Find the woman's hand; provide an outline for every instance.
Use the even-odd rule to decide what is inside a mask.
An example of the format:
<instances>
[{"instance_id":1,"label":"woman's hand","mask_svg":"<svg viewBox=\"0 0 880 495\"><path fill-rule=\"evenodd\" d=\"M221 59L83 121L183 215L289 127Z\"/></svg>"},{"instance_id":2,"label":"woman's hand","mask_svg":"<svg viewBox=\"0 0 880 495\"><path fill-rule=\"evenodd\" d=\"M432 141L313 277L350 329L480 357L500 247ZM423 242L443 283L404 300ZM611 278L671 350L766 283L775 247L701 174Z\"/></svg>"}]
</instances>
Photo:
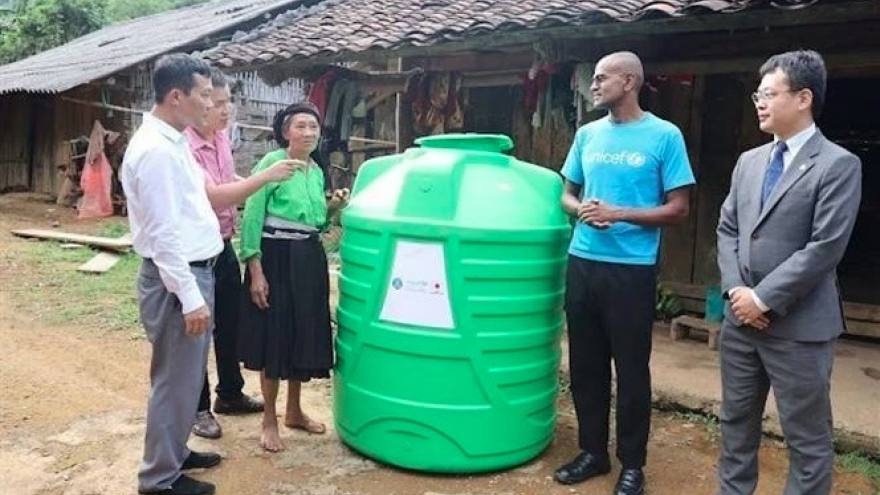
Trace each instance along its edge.
<instances>
[{"instance_id":1,"label":"woman's hand","mask_svg":"<svg viewBox=\"0 0 880 495\"><path fill-rule=\"evenodd\" d=\"M333 191L328 201L328 210L334 212L347 205L349 198L350 191L346 188L338 189Z\"/></svg>"},{"instance_id":2,"label":"woman's hand","mask_svg":"<svg viewBox=\"0 0 880 495\"><path fill-rule=\"evenodd\" d=\"M258 261L248 261L251 281L250 286L250 293L252 301L259 309L264 310L269 308L269 287L266 279L263 273L262 268Z\"/></svg>"}]
</instances>

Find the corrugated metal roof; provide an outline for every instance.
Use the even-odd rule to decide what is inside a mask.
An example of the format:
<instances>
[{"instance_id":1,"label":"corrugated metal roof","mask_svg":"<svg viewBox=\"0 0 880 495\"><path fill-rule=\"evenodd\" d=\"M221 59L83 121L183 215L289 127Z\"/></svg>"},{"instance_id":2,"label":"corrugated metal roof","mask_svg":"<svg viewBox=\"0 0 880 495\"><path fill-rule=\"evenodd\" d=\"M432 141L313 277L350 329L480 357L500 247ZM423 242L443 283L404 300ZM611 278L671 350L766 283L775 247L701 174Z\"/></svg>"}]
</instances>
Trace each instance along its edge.
<instances>
[{"instance_id":1,"label":"corrugated metal roof","mask_svg":"<svg viewBox=\"0 0 880 495\"><path fill-rule=\"evenodd\" d=\"M252 31L246 36L238 37L207 52L208 60L225 67L259 66L316 57L344 57L371 50L393 50L405 47L434 45L493 33L532 30L561 26L576 26L608 21L632 21L649 15L678 16L702 12L733 12L762 5L786 8L810 5L818 0L496 0L326 0L316 7L277 19Z\"/></svg>"},{"instance_id":2,"label":"corrugated metal roof","mask_svg":"<svg viewBox=\"0 0 880 495\"><path fill-rule=\"evenodd\" d=\"M232 0L221 2L211 2L144 17L112 25L72 41L64 45L0 67L0 94L16 92L57 93L108 76L126 68L198 41L209 35L230 29L241 23L253 20L271 11L298 4L301 0Z\"/></svg>"}]
</instances>

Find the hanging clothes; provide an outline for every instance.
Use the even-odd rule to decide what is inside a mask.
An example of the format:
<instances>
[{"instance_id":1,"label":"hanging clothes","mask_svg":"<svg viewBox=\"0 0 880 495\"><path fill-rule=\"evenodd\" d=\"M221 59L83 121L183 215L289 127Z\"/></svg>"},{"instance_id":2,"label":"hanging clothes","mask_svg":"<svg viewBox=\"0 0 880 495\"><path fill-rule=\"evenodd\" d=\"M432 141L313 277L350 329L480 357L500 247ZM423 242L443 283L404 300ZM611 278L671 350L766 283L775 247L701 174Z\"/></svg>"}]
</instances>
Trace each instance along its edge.
<instances>
[{"instance_id":1,"label":"hanging clothes","mask_svg":"<svg viewBox=\"0 0 880 495\"><path fill-rule=\"evenodd\" d=\"M428 95L428 89L430 82L430 74L418 74L411 78L408 85L406 95L406 100L409 104L412 112L414 130L420 134L424 134L426 115L430 106Z\"/></svg>"},{"instance_id":2,"label":"hanging clothes","mask_svg":"<svg viewBox=\"0 0 880 495\"><path fill-rule=\"evenodd\" d=\"M339 131L341 139L347 142L350 137L352 129L354 110L358 103L363 99L359 84L352 81L348 81L342 96L339 120Z\"/></svg>"},{"instance_id":3,"label":"hanging clothes","mask_svg":"<svg viewBox=\"0 0 880 495\"><path fill-rule=\"evenodd\" d=\"M463 108L464 106L461 74L457 72L451 72L449 78L449 87L446 105L444 109L445 121L445 128L446 132L463 130L464 126L464 113Z\"/></svg>"},{"instance_id":4,"label":"hanging clothes","mask_svg":"<svg viewBox=\"0 0 880 495\"><path fill-rule=\"evenodd\" d=\"M96 120L91 131L84 167L80 179L80 186L83 192L83 196L78 207L78 218L96 218L113 216L112 194L112 168L104 152L105 146L105 138L109 138L115 141L121 135L115 132L107 131L100 122Z\"/></svg>"},{"instance_id":5,"label":"hanging clothes","mask_svg":"<svg viewBox=\"0 0 880 495\"><path fill-rule=\"evenodd\" d=\"M420 74L412 77L407 86L406 99L412 108L414 130L421 135L431 135L460 130L464 128L464 93L461 74L456 72L436 73Z\"/></svg>"},{"instance_id":6,"label":"hanging clothes","mask_svg":"<svg viewBox=\"0 0 880 495\"><path fill-rule=\"evenodd\" d=\"M587 117L587 113L591 112L594 108L592 93L590 88L592 84L592 78L594 70L594 65L590 63L578 63L575 67L571 79L571 88L574 94L574 106L576 110L577 120L578 124L585 121Z\"/></svg>"},{"instance_id":7,"label":"hanging clothes","mask_svg":"<svg viewBox=\"0 0 880 495\"><path fill-rule=\"evenodd\" d=\"M348 151L348 141L351 136L353 115L355 108L362 99L362 95L359 84L349 79L338 79L332 87L327 103L326 113L323 122L322 135L326 145L327 154L333 151Z\"/></svg>"},{"instance_id":8,"label":"hanging clothes","mask_svg":"<svg viewBox=\"0 0 880 495\"><path fill-rule=\"evenodd\" d=\"M524 99L523 103L527 112L531 114L531 122L533 127L538 128L542 126L551 107L552 95L551 85L553 75L559 73L559 67L554 64L535 64L527 73L522 76L523 84Z\"/></svg>"},{"instance_id":9,"label":"hanging clothes","mask_svg":"<svg viewBox=\"0 0 880 495\"><path fill-rule=\"evenodd\" d=\"M538 103L543 93L547 88L549 76L547 73L540 72L535 74L534 78L527 73L521 76L523 83L523 104L528 113L532 114L538 110Z\"/></svg>"},{"instance_id":10,"label":"hanging clothes","mask_svg":"<svg viewBox=\"0 0 880 495\"><path fill-rule=\"evenodd\" d=\"M307 99L317 107L322 116L326 115L328 103L334 83L340 78L338 71L330 70L324 74L315 81L311 88Z\"/></svg>"}]
</instances>

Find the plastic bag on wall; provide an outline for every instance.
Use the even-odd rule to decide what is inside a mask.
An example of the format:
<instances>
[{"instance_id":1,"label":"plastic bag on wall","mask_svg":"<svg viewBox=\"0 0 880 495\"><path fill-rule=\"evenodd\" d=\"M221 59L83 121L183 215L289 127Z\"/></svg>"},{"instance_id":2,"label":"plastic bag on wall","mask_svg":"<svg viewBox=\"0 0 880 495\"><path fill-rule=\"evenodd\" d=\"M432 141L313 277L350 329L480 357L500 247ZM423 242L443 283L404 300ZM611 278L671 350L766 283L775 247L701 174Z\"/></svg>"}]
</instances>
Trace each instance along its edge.
<instances>
[{"instance_id":1,"label":"plastic bag on wall","mask_svg":"<svg viewBox=\"0 0 880 495\"><path fill-rule=\"evenodd\" d=\"M105 154L101 152L93 163L86 165L82 172L80 183L83 194L79 208L78 219L108 217L113 215L113 209L111 193L112 169Z\"/></svg>"}]
</instances>

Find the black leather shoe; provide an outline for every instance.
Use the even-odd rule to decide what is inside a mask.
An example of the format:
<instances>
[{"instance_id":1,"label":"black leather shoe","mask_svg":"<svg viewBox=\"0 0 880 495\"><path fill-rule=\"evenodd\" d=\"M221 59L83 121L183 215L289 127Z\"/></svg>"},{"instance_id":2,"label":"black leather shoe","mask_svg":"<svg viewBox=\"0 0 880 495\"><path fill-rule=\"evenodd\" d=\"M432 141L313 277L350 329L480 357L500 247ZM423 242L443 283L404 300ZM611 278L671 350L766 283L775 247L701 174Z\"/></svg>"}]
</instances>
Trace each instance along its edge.
<instances>
[{"instance_id":1,"label":"black leather shoe","mask_svg":"<svg viewBox=\"0 0 880 495\"><path fill-rule=\"evenodd\" d=\"M623 469L620 474L613 493L615 495L643 495L645 490L645 477L643 471L640 469Z\"/></svg>"},{"instance_id":2,"label":"black leather shoe","mask_svg":"<svg viewBox=\"0 0 880 495\"><path fill-rule=\"evenodd\" d=\"M218 453L209 452L203 453L192 451L191 452L181 467L181 470L185 470L206 468L210 468L216 466L222 461L222 457Z\"/></svg>"},{"instance_id":3,"label":"black leather shoe","mask_svg":"<svg viewBox=\"0 0 880 495\"><path fill-rule=\"evenodd\" d=\"M264 408L263 402L243 394L236 399L230 400L225 400L218 397L215 399L213 407L215 413L223 415L231 415L250 414L263 412Z\"/></svg>"},{"instance_id":4,"label":"black leather shoe","mask_svg":"<svg viewBox=\"0 0 880 495\"><path fill-rule=\"evenodd\" d=\"M586 452L581 452L574 460L556 470L554 474L554 479L559 483L568 485L582 482L599 475L607 474L610 470L610 464L608 459L599 459L591 454Z\"/></svg>"},{"instance_id":5,"label":"black leather shoe","mask_svg":"<svg viewBox=\"0 0 880 495\"><path fill-rule=\"evenodd\" d=\"M138 491L142 495L213 495L215 491L215 487L213 484L196 480L185 475L181 475L168 489L156 491Z\"/></svg>"}]
</instances>

